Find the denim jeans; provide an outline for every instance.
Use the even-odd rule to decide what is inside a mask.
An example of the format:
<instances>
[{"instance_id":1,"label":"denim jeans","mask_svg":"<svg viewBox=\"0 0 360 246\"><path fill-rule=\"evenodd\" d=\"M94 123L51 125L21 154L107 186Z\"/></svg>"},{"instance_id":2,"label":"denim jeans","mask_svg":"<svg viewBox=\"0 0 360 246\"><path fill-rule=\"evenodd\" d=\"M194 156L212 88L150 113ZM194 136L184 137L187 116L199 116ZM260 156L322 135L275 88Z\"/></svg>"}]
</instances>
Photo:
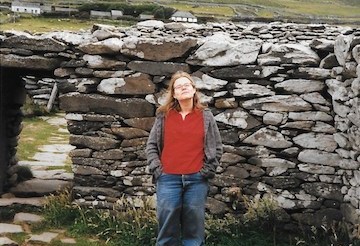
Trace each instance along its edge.
<instances>
[{"instance_id":1,"label":"denim jeans","mask_svg":"<svg viewBox=\"0 0 360 246\"><path fill-rule=\"evenodd\" d=\"M164 174L164 173L157 179L157 216L159 228L156 246L201 246L205 245L205 206L208 190L208 183L200 173L186 175Z\"/></svg>"}]
</instances>

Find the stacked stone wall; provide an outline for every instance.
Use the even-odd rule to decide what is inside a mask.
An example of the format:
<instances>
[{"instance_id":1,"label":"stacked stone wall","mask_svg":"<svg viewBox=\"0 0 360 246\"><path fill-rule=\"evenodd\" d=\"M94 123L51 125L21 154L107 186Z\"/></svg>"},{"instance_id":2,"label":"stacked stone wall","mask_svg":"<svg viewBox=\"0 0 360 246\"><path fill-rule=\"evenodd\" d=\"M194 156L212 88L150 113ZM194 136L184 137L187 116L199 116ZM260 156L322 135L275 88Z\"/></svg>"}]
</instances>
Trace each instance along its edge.
<instances>
[{"instance_id":1,"label":"stacked stone wall","mask_svg":"<svg viewBox=\"0 0 360 246\"><path fill-rule=\"evenodd\" d=\"M339 220L345 219L355 230L359 222L360 164L360 104L359 100L360 84L360 29L322 25L305 25L276 23L264 24L185 24L148 21L129 28L121 28L99 25L95 25L90 32L78 33L57 32L44 34L40 36L10 32L4 32L0 37L2 66L54 70L54 78L60 91L60 107L67 112L68 128L71 134L70 143L77 148L71 152L75 183L73 190L77 202L84 205L112 208L120 197L125 196L132 200L137 206L141 206L146 198L153 196L155 190L147 170L144 149L154 118L156 107L164 100L164 93L171 74L179 70L191 73L202 95L202 99L212 110L220 128L224 146L224 153L215 179L210 181L209 213L218 214L241 212L243 207L238 205L237 190L250 197L272 196L284 210L283 220L290 226L296 223L321 225L324 219ZM42 81L47 78L34 78Z\"/></svg>"}]
</instances>

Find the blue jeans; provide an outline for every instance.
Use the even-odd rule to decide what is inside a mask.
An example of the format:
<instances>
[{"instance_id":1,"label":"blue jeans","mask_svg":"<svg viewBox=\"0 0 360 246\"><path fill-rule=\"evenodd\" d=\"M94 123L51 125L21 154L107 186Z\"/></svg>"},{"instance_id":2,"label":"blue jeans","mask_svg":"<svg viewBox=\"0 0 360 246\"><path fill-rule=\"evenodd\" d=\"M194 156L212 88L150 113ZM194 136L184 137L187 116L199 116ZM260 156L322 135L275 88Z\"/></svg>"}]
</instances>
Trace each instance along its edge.
<instances>
[{"instance_id":1,"label":"blue jeans","mask_svg":"<svg viewBox=\"0 0 360 246\"><path fill-rule=\"evenodd\" d=\"M208 183L200 173L186 175L164 174L164 173L157 179L157 217L159 225L159 229L156 246L201 246L205 245L205 206L208 190Z\"/></svg>"}]
</instances>

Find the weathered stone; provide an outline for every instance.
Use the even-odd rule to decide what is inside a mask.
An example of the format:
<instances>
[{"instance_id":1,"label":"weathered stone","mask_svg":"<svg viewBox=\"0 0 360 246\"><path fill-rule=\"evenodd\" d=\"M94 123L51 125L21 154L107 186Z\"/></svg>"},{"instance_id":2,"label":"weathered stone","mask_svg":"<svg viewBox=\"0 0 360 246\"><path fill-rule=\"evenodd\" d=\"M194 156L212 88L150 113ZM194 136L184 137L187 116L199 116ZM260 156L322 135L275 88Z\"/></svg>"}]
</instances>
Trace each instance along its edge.
<instances>
[{"instance_id":1,"label":"weathered stone","mask_svg":"<svg viewBox=\"0 0 360 246\"><path fill-rule=\"evenodd\" d=\"M153 116L154 110L153 106L149 103L142 99L135 98L123 99L118 99L94 94L90 94L86 95L78 93L71 93L60 96L60 108L64 109L68 112L92 112L104 114L104 113L121 115L121 116L126 118L139 117L148 117Z\"/></svg>"},{"instance_id":2,"label":"weathered stone","mask_svg":"<svg viewBox=\"0 0 360 246\"><path fill-rule=\"evenodd\" d=\"M320 61L319 56L310 48L306 46L299 44L284 44L280 45L276 44L273 44L270 49L268 53L259 55L257 60L259 65L278 65L291 63L289 64L313 65L318 65Z\"/></svg>"},{"instance_id":3,"label":"weathered stone","mask_svg":"<svg viewBox=\"0 0 360 246\"><path fill-rule=\"evenodd\" d=\"M330 184L324 183L305 183L300 186L306 191L306 192L317 197L319 197L338 201L342 201L343 197L339 186L337 185Z\"/></svg>"},{"instance_id":4,"label":"weathered stone","mask_svg":"<svg viewBox=\"0 0 360 246\"><path fill-rule=\"evenodd\" d=\"M245 139L243 142L246 143L254 145L259 145L277 149L278 148L287 148L293 145L292 144L291 142L286 140L282 134L273 130L265 128L262 128L256 132Z\"/></svg>"},{"instance_id":5,"label":"weathered stone","mask_svg":"<svg viewBox=\"0 0 360 246\"><path fill-rule=\"evenodd\" d=\"M300 111L311 110L311 105L299 97L298 96L284 95L276 95L274 96L255 99L245 101L242 105L245 109L256 109L269 111L276 112L283 112Z\"/></svg>"},{"instance_id":6,"label":"weathered stone","mask_svg":"<svg viewBox=\"0 0 360 246\"><path fill-rule=\"evenodd\" d=\"M268 184L269 184L275 188L286 189L299 187L301 181L295 178L294 178L282 176L277 176L279 177L263 177L263 181Z\"/></svg>"},{"instance_id":7,"label":"weathered stone","mask_svg":"<svg viewBox=\"0 0 360 246\"><path fill-rule=\"evenodd\" d=\"M209 37L205 38L204 43L197 49L195 53L186 60L186 62L192 65L209 66L232 66L242 64L250 64L255 63L257 57L260 50L262 44L262 40L233 40L228 34L222 33L217 33Z\"/></svg>"},{"instance_id":8,"label":"weathered stone","mask_svg":"<svg viewBox=\"0 0 360 246\"><path fill-rule=\"evenodd\" d=\"M275 84L275 88L278 89L284 90L285 92L302 94L312 92L321 91L325 86L324 82L312 80L298 79L289 79L291 80L286 80L280 83Z\"/></svg>"},{"instance_id":9,"label":"weathered stone","mask_svg":"<svg viewBox=\"0 0 360 246\"><path fill-rule=\"evenodd\" d=\"M333 121L333 117L330 115L323 112L317 111L319 112L313 111L309 112L290 112L288 116L288 118L296 121L298 120L303 121L310 121L308 120L317 121Z\"/></svg>"},{"instance_id":10,"label":"weathered stone","mask_svg":"<svg viewBox=\"0 0 360 246\"><path fill-rule=\"evenodd\" d=\"M313 149L313 148L326 151L328 152L332 152L337 148L337 144L335 140L333 135L323 134L307 133L303 133L293 138L294 143L304 148L308 148Z\"/></svg>"},{"instance_id":11,"label":"weathered stone","mask_svg":"<svg viewBox=\"0 0 360 246\"><path fill-rule=\"evenodd\" d=\"M120 149L112 149L108 150L102 151L97 151L93 152L92 157L101 159L110 160L119 160L123 158L124 156L123 151Z\"/></svg>"},{"instance_id":12,"label":"weathered stone","mask_svg":"<svg viewBox=\"0 0 360 246\"><path fill-rule=\"evenodd\" d=\"M33 243L45 243L50 244L52 240L56 238L59 234L60 233L44 232L42 234L38 235L32 235L28 241L30 244Z\"/></svg>"},{"instance_id":13,"label":"weathered stone","mask_svg":"<svg viewBox=\"0 0 360 246\"><path fill-rule=\"evenodd\" d=\"M263 119L264 124L271 125L279 125L283 121L284 115L281 113L274 113L271 112L264 114Z\"/></svg>"},{"instance_id":14,"label":"weathered stone","mask_svg":"<svg viewBox=\"0 0 360 246\"><path fill-rule=\"evenodd\" d=\"M290 128L304 130L310 131L315 124L315 122L311 121L307 121L303 120L305 121L300 121L288 122L285 124L280 126L280 128Z\"/></svg>"},{"instance_id":15,"label":"weathered stone","mask_svg":"<svg viewBox=\"0 0 360 246\"><path fill-rule=\"evenodd\" d=\"M249 114L243 110L239 109L233 110L235 109L228 109L230 110L225 110L224 112L219 114L215 116L216 121L225 123L226 124L230 125L235 126L242 129L250 129L260 125L260 122L258 121L253 117Z\"/></svg>"},{"instance_id":16,"label":"weathered stone","mask_svg":"<svg viewBox=\"0 0 360 246\"><path fill-rule=\"evenodd\" d=\"M88 33L76 33L70 32L63 31L59 32L52 32L44 34L43 36L46 37L52 38L64 43L75 46L84 43L89 43L98 41L96 39L96 38Z\"/></svg>"},{"instance_id":17,"label":"weathered stone","mask_svg":"<svg viewBox=\"0 0 360 246\"><path fill-rule=\"evenodd\" d=\"M0 54L0 64L2 67L23 68L27 69L48 70L53 70L59 66L61 62L61 60L53 58L46 58L38 55L26 56L26 57L10 54Z\"/></svg>"},{"instance_id":18,"label":"weathered stone","mask_svg":"<svg viewBox=\"0 0 360 246\"><path fill-rule=\"evenodd\" d=\"M222 99L217 99L215 102L215 107L221 109L234 109L238 107L238 104L235 98L220 98Z\"/></svg>"},{"instance_id":19,"label":"weathered stone","mask_svg":"<svg viewBox=\"0 0 360 246\"><path fill-rule=\"evenodd\" d=\"M121 147L125 147L140 146L145 146L147 141L147 138L138 138L134 139L126 139L122 141L121 146Z\"/></svg>"},{"instance_id":20,"label":"weathered stone","mask_svg":"<svg viewBox=\"0 0 360 246\"><path fill-rule=\"evenodd\" d=\"M319 67L322 68L327 69L335 67L341 65L338 62L336 57L334 53L333 55L332 53L328 55L321 60L320 63Z\"/></svg>"},{"instance_id":21,"label":"weathered stone","mask_svg":"<svg viewBox=\"0 0 360 246\"><path fill-rule=\"evenodd\" d=\"M196 88L200 90L204 89L207 90L218 90L224 87L228 82L229 81L214 78L206 74L201 75L201 79L196 78L198 77L193 77L196 85Z\"/></svg>"},{"instance_id":22,"label":"weathered stone","mask_svg":"<svg viewBox=\"0 0 360 246\"><path fill-rule=\"evenodd\" d=\"M145 118L133 118L124 120L124 123L128 124L129 126L145 130L146 131L150 131L155 120L155 118L153 117L149 117Z\"/></svg>"},{"instance_id":23,"label":"weathered stone","mask_svg":"<svg viewBox=\"0 0 360 246\"><path fill-rule=\"evenodd\" d=\"M23 223L21 222L30 223L35 223L40 222L44 220L44 217L36 214L27 213L19 212L21 213L16 213L13 220L16 223Z\"/></svg>"},{"instance_id":24,"label":"weathered stone","mask_svg":"<svg viewBox=\"0 0 360 246\"><path fill-rule=\"evenodd\" d=\"M20 225L16 225L4 223L0 223L0 231L1 235L11 233L20 233L24 232L21 226Z\"/></svg>"},{"instance_id":25,"label":"weathered stone","mask_svg":"<svg viewBox=\"0 0 360 246\"><path fill-rule=\"evenodd\" d=\"M322 80L327 79L331 77L331 70L329 69L320 68L312 67L298 67L293 73L293 77L300 78L309 79Z\"/></svg>"},{"instance_id":26,"label":"weathered stone","mask_svg":"<svg viewBox=\"0 0 360 246\"><path fill-rule=\"evenodd\" d=\"M352 55L355 60L359 65L360 63L360 45L356 45L352 50Z\"/></svg>"},{"instance_id":27,"label":"weathered stone","mask_svg":"<svg viewBox=\"0 0 360 246\"><path fill-rule=\"evenodd\" d=\"M235 166L229 166L223 174L227 176L234 177L241 179L245 179L249 177L250 175L248 171L244 168Z\"/></svg>"},{"instance_id":28,"label":"weathered stone","mask_svg":"<svg viewBox=\"0 0 360 246\"><path fill-rule=\"evenodd\" d=\"M54 75L61 78L62 78L70 76L71 74L75 74L73 73L75 72L73 68L57 68L56 70L55 68Z\"/></svg>"},{"instance_id":29,"label":"weathered stone","mask_svg":"<svg viewBox=\"0 0 360 246\"><path fill-rule=\"evenodd\" d=\"M171 75L176 72L178 71L182 71L190 73L190 66L184 63L164 62L141 61L132 61L128 63L128 67L133 70L135 71L144 73L152 75Z\"/></svg>"},{"instance_id":30,"label":"weathered stone","mask_svg":"<svg viewBox=\"0 0 360 246\"><path fill-rule=\"evenodd\" d=\"M142 59L154 61L165 61L180 57L181 57L186 53L197 45L197 39L193 38L160 38L156 39L132 37L128 37L123 39L123 44L121 48L121 53L125 55L133 56L138 57Z\"/></svg>"},{"instance_id":31,"label":"weathered stone","mask_svg":"<svg viewBox=\"0 0 360 246\"><path fill-rule=\"evenodd\" d=\"M124 78L110 78L102 80L98 86L97 90L106 94L113 94L134 95L144 95L156 92L155 91L155 86L152 82L149 75L144 74L140 73L137 73Z\"/></svg>"},{"instance_id":32,"label":"weathered stone","mask_svg":"<svg viewBox=\"0 0 360 246\"><path fill-rule=\"evenodd\" d=\"M239 155L231 153L224 153L221 158L220 162L223 163L238 164L240 162L244 162L246 159L243 157Z\"/></svg>"},{"instance_id":33,"label":"weathered stone","mask_svg":"<svg viewBox=\"0 0 360 246\"><path fill-rule=\"evenodd\" d=\"M352 35L342 35L342 34L338 36L335 41L334 50L335 55L339 64L343 66L348 59L350 59L351 52L350 48L353 37Z\"/></svg>"},{"instance_id":34,"label":"weathered stone","mask_svg":"<svg viewBox=\"0 0 360 246\"><path fill-rule=\"evenodd\" d=\"M235 85L235 89L232 90L233 97L234 96L246 98L251 97L256 97L271 96L275 95L275 92L270 89L267 88L267 87L255 84L246 84L236 83Z\"/></svg>"},{"instance_id":35,"label":"weathered stone","mask_svg":"<svg viewBox=\"0 0 360 246\"><path fill-rule=\"evenodd\" d=\"M313 93L308 93L300 95L301 98L308 102L316 104L330 105L330 101L329 103L319 92L311 92Z\"/></svg>"},{"instance_id":36,"label":"weathered stone","mask_svg":"<svg viewBox=\"0 0 360 246\"><path fill-rule=\"evenodd\" d=\"M295 163L284 159L278 158L264 158L252 157L247 161L251 164L253 164L262 167L276 167L291 168L295 168L296 166L296 164Z\"/></svg>"},{"instance_id":37,"label":"weathered stone","mask_svg":"<svg viewBox=\"0 0 360 246\"><path fill-rule=\"evenodd\" d=\"M316 38L311 41L309 45L310 47L316 50L323 50L331 52L333 52L334 48L334 46L335 42L332 40L330 40L322 38Z\"/></svg>"},{"instance_id":38,"label":"weathered stone","mask_svg":"<svg viewBox=\"0 0 360 246\"><path fill-rule=\"evenodd\" d=\"M208 197L206 205L206 209L209 210L210 213L216 215L222 215L229 211L226 204L223 202L217 200L211 197Z\"/></svg>"},{"instance_id":39,"label":"weathered stone","mask_svg":"<svg viewBox=\"0 0 360 246\"><path fill-rule=\"evenodd\" d=\"M311 131L315 132L330 133L335 133L336 131L335 127L333 126L320 121L317 121L315 125L311 129Z\"/></svg>"},{"instance_id":40,"label":"weathered stone","mask_svg":"<svg viewBox=\"0 0 360 246\"><path fill-rule=\"evenodd\" d=\"M118 38L110 38L97 42L85 44L80 45L78 48L85 53L90 54L114 54L119 53L124 43L123 41Z\"/></svg>"},{"instance_id":41,"label":"weathered stone","mask_svg":"<svg viewBox=\"0 0 360 246\"><path fill-rule=\"evenodd\" d=\"M123 139L130 139L134 138L143 137L149 136L149 133L143 130L135 128L127 127L125 127L111 126L111 133L122 138Z\"/></svg>"},{"instance_id":42,"label":"weathered stone","mask_svg":"<svg viewBox=\"0 0 360 246\"><path fill-rule=\"evenodd\" d=\"M298 160L305 163L311 163L318 164L335 167L340 165L339 164L341 159L339 155L334 153L329 153L324 151L308 149L304 150L299 153Z\"/></svg>"},{"instance_id":43,"label":"weathered stone","mask_svg":"<svg viewBox=\"0 0 360 246\"><path fill-rule=\"evenodd\" d=\"M66 50L69 47L63 43L62 43L51 38L46 38L35 36L31 36L15 35L5 39L1 44L1 47L14 47L31 50L36 51L41 51L58 52Z\"/></svg>"},{"instance_id":44,"label":"weathered stone","mask_svg":"<svg viewBox=\"0 0 360 246\"><path fill-rule=\"evenodd\" d=\"M90 68L97 69L120 69L125 68L126 64L125 62L107 58L105 58L99 55L89 55L87 54L83 56L83 60L87 62L87 66Z\"/></svg>"},{"instance_id":45,"label":"weathered stone","mask_svg":"<svg viewBox=\"0 0 360 246\"><path fill-rule=\"evenodd\" d=\"M75 175L105 175L106 173L98 168L92 166L78 165L74 165L73 167L73 171Z\"/></svg>"},{"instance_id":46,"label":"weathered stone","mask_svg":"<svg viewBox=\"0 0 360 246\"><path fill-rule=\"evenodd\" d=\"M275 66L268 66L246 65L237 65L239 66L221 68L212 70L211 73L214 77L224 79L249 79L254 78L252 79L266 78L271 75L275 74L283 69L283 68Z\"/></svg>"},{"instance_id":47,"label":"weathered stone","mask_svg":"<svg viewBox=\"0 0 360 246\"><path fill-rule=\"evenodd\" d=\"M75 135L71 135L69 141L70 144L81 147L88 147L92 149L98 150L102 150L111 149L117 147L119 143L119 141L109 138L103 137L83 136Z\"/></svg>"},{"instance_id":48,"label":"weathered stone","mask_svg":"<svg viewBox=\"0 0 360 246\"><path fill-rule=\"evenodd\" d=\"M18 246L18 243L6 237L0 237L0 245L5 246Z\"/></svg>"},{"instance_id":49,"label":"weathered stone","mask_svg":"<svg viewBox=\"0 0 360 246\"><path fill-rule=\"evenodd\" d=\"M335 174L335 168L333 167L321 165L316 164L312 164L308 163L309 164L298 164L298 167L300 171L315 174Z\"/></svg>"},{"instance_id":50,"label":"weathered stone","mask_svg":"<svg viewBox=\"0 0 360 246\"><path fill-rule=\"evenodd\" d=\"M49 195L52 193L58 192L66 189L71 188L72 184L71 182L62 180L49 180L31 179L33 180L28 180L20 183L15 187L10 188L10 192L20 197L25 195L30 196L28 195L38 196L42 196Z\"/></svg>"}]
</instances>

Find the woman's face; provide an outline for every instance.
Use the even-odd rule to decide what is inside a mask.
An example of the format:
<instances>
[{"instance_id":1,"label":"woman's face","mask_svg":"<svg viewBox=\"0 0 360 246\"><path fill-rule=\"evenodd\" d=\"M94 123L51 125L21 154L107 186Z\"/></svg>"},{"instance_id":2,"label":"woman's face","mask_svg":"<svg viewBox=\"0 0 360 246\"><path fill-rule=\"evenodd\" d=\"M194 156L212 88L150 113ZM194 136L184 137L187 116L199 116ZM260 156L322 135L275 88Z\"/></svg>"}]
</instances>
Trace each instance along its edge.
<instances>
[{"instance_id":1,"label":"woman's face","mask_svg":"<svg viewBox=\"0 0 360 246\"><path fill-rule=\"evenodd\" d=\"M192 99L193 98L196 91L196 90L193 86L191 81L187 78L185 77L181 77L177 79L176 79L173 86L174 90L174 98L178 100L179 101L183 100Z\"/></svg>"}]
</instances>

